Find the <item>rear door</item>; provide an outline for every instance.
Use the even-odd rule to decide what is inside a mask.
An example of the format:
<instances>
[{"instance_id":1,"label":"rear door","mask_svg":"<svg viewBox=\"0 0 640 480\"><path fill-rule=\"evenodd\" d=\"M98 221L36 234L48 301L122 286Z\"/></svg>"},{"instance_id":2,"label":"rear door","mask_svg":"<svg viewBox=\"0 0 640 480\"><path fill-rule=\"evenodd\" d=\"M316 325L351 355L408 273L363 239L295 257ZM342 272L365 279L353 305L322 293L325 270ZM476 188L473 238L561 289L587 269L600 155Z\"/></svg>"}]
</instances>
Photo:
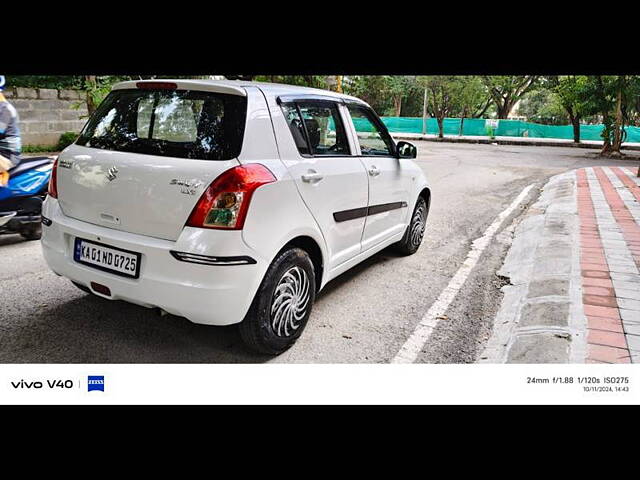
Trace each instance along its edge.
<instances>
[{"instance_id":1,"label":"rear door","mask_svg":"<svg viewBox=\"0 0 640 480\"><path fill-rule=\"evenodd\" d=\"M359 103L348 102L346 106L351 118L350 125L357 140L357 152L367 172L369 192L368 209L362 242L362 249L366 250L396 234L403 232L405 227L411 182L410 175L395 154L395 145L385 126L371 108Z\"/></svg>"},{"instance_id":2,"label":"rear door","mask_svg":"<svg viewBox=\"0 0 640 480\"><path fill-rule=\"evenodd\" d=\"M246 98L242 89L225 92L202 91L180 88L174 83L158 82L147 84L143 83L144 88L128 88L113 91L103 102L86 126L77 142L60 156L58 164L58 198L62 211L69 217L114 229L176 241L202 192L220 173L238 164L237 157L241 148L246 117Z\"/></svg>"},{"instance_id":3,"label":"rear door","mask_svg":"<svg viewBox=\"0 0 640 480\"><path fill-rule=\"evenodd\" d=\"M278 140L282 159L288 168L305 203L320 226L329 250L328 268L332 269L357 255L361 250L361 239L364 227L368 197L368 184L366 172L362 163L353 153L345 127L346 115L344 106L333 100L307 98L288 98L279 102L286 123L284 135Z\"/></svg>"}]
</instances>

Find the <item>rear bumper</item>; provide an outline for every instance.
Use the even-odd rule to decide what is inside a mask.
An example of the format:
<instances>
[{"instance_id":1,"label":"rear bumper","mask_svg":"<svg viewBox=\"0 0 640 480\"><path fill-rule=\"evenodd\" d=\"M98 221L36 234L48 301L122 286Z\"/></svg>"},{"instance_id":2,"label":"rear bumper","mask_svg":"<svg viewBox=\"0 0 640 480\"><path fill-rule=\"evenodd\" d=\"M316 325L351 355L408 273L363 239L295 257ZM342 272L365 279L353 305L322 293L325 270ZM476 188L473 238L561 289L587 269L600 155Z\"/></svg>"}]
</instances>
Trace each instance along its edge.
<instances>
[{"instance_id":1,"label":"rear bumper","mask_svg":"<svg viewBox=\"0 0 640 480\"><path fill-rule=\"evenodd\" d=\"M176 242L111 229L76 220L64 215L55 199L47 198L43 208L43 216L51 221L50 226L43 225L42 247L45 260L55 273L90 288L91 281L109 287L112 296L106 297L94 291L96 295L113 300L122 300L148 307L158 307L172 314L185 317L195 323L215 325L227 325L241 322L246 314L269 264L269 260L264 258L245 244L239 231L222 231L186 228ZM141 253L140 275L138 279L122 277L77 263L73 258L73 246L76 236L122 249ZM186 252L191 254L230 257L245 256L254 259L255 263L236 265L217 265L199 264L178 260L170 251Z\"/></svg>"}]
</instances>

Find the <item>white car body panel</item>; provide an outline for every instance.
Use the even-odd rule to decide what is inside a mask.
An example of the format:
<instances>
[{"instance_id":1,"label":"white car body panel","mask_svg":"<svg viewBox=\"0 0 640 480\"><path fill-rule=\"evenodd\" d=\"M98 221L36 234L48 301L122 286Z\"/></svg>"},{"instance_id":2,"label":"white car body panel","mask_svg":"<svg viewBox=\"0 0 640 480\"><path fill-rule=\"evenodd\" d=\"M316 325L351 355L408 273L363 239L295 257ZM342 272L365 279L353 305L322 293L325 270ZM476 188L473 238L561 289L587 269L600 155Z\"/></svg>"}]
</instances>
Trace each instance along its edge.
<instances>
[{"instance_id":1,"label":"white car body panel","mask_svg":"<svg viewBox=\"0 0 640 480\"><path fill-rule=\"evenodd\" d=\"M327 260L328 270L360 254L360 243L365 221L364 217L347 222L336 223L333 217L333 212L358 208L368 204L368 185L364 167L357 157L304 157L300 155L280 107L276 102L276 97L267 97L282 161L289 171L304 202L315 218L324 237L328 256ZM302 176L311 173L317 173L323 177L319 182L303 182Z\"/></svg>"},{"instance_id":2,"label":"white car body panel","mask_svg":"<svg viewBox=\"0 0 640 480\"><path fill-rule=\"evenodd\" d=\"M105 297L94 290L95 294L111 300L123 300L147 307L158 307L172 314L185 317L196 323L219 325L235 324L244 317L270 261L264 260L242 241L241 231L220 232L214 230L186 228L175 242L94 225L65 216L55 199L47 198L43 208L43 215L52 221L51 226L43 228L42 244L45 261L56 274L61 275L87 287L93 282L108 286L111 291L111 297ZM121 277L74 262L73 257L73 240L75 236L112 246L141 253L141 275L139 279ZM178 261L170 255L171 250L217 255L221 250L233 255L251 255L258 263L251 265L225 266L200 265Z\"/></svg>"},{"instance_id":3,"label":"white car body panel","mask_svg":"<svg viewBox=\"0 0 640 480\"><path fill-rule=\"evenodd\" d=\"M120 299L148 307L156 307L198 323L217 325L233 324L243 320L269 266L279 251L292 240L306 239L315 243L320 251L318 288L356 264L402 238L418 195L428 186L421 170L412 160L359 156L355 131L344 105L339 105L353 157L302 157L298 151L277 99L279 95L318 94L332 98L364 102L341 94L293 86L232 81L156 80L176 82L180 88L210 91L245 96L247 100L247 114L242 149L237 159L222 161L185 159L103 150L73 145L60 154L59 161L71 162L71 168L58 168L58 199L47 197L42 214L52 222L43 228L42 245L45 259L53 271L82 285L89 286L94 281L111 289L110 299ZM261 186L254 192L242 231L185 227L185 222L204 191L214 179L230 167L259 162L272 172L277 181ZM135 279L118 276L77 263L73 258L73 241L77 237L141 254L140 277ZM171 255L171 251L213 256L248 256L256 261L252 265L202 265L180 261ZM407 207L335 223L334 212L406 200ZM170 181L175 178L198 181L199 185L193 195L183 193ZM300 177L312 169L325 177L318 183L304 183ZM109 181L106 176L113 165L118 169L116 181ZM113 89L136 88L136 81L117 84ZM382 173L373 179L366 171L375 164Z\"/></svg>"},{"instance_id":4,"label":"white car body panel","mask_svg":"<svg viewBox=\"0 0 640 480\"><path fill-rule=\"evenodd\" d=\"M94 224L133 233L171 240L177 240L186 220L202 193L214 179L224 171L239 164L238 160L218 161L199 160L154 156L124 152L103 150L72 145L60 154L59 161L69 161L71 168L58 167L59 204L66 216ZM169 185L173 179L197 181L199 185L194 195L183 194L179 185ZM117 168L117 179L110 181L107 176L108 170Z\"/></svg>"}]
</instances>

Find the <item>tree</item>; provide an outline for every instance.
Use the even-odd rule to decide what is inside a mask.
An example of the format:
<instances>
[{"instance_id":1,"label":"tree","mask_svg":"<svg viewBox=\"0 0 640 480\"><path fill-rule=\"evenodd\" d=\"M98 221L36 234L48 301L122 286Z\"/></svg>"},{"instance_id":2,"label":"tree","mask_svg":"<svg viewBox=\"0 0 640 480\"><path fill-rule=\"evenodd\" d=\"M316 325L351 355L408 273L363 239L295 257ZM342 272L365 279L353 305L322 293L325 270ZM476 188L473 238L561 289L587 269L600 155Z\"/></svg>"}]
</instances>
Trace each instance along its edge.
<instances>
[{"instance_id":1,"label":"tree","mask_svg":"<svg viewBox=\"0 0 640 480\"><path fill-rule=\"evenodd\" d=\"M448 76L428 76L426 77L420 77L420 82L428 91L428 111L430 115L436 118L439 131L439 138L443 138L443 122L445 117L450 116L460 111L460 101L464 87L465 82L464 77Z\"/></svg>"},{"instance_id":2,"label":"tree","mask_svg":"<svg viewBox=\"0 0 640 480\"><path fill-rule=\"evenodd\" d=\"M464 77L458 77L459 86L456 88L458 96L457 101L460 111L461 118L459 134L463 135L464 119L468 117L473 118L480 118L486 113L490 106L492 100L480 77L474 76L468 76Z\"/></svg>"},{"instance_id":3,"label":"tree","mask_svg":"<svg viewBox=\"0 0 640 480\"><path fill-rule=\"evenodd\" d=\"M537 87L540 76L532 75L527 76L483 76L482 79L489 92L496 109L498 119L506 119L517 102L528 92Z\"/></svg>"},{"instance_id":4,"label":"tree","mask_svg":"<svg viewBox=\"0 0 640 480\"><path fill-rule=\"evenodd\" d=\"M349 83L343 85L344 92L351 95L358 97L367 102L378 114L383 115L394 114L396 110L394 103L394 87L397 88L391 76L381 76L366 75L362 76L355 76L351 78Z\"/></svg>"},{"instance_id":5,"label":"tree","mask_svg":"<svg viewBox=\"0 0 640 480\"><path fill-rule=\"evenodd\" d=\"M602 116L603 130L601 134L603 141L601 155L621 155L621 146L626 137L625 127L628 123L628 112L632 103L633 89L634 83L632 77L628 76L598 76L586 77L585 87L581 94L581 99L590 114L598 114Z\"/></svg>"},{"instance_id":6,"label":"tree","mask_svg":"<svg viewBox=\"0 0 640 480\"><path fill-rule=\"evenodd\" d=\"M523 97L518 107L518 114L526 117L528 121L545 124L559 125L563 125L569 122L569 118L567 112L561 103L558 97L551 88L541 88L530 92Z\"/></svg>"},{"instance_id":7,"label":"tree","mask_svg":"<svg viewBox=\"0 0 640 480\"><path fill-rule=\"evenodd\" d=\"M252 80L257 81L288 84L316 88L327 89L328 87L327 77L320 75L258 75L251 78Z\"/></svg>"},{"instance_id":8,"label":"tree","mask_svg":"<svg viewBox=\"0 0 640 480\"><path fill-rule=\"evenodd\" d=\"M403 76L390 76L387 82L388 91L393 100L393 110L394 116L398 117L401 115L403 99L407 94L410 88L409 85L409 77Z\"/></svg>"},{"instance_id":9,"label":"tree","mask_svg":"<svg viewBox=\"0 0 640 480\"><path fill-rule=\"evenodd\" d=\"M551 90L558 99L560 103L567 113L573 128L574 143L580 143L580 122L582 118L590 112L589 100L587 96L589 93L588 78L584 76L567 75L569 76L553 77L550 80L550 84Z\"/></svg>"},{"instance_id":10,"label":"tree","mask_svg":"<svg viewBox=\"0 0 640 480\"><path fill-rule=\"evenodd\" d=\"M86 95L85 99L89 116L97 109L97 108L110 91L113 85L118 82L132 79L132 76L103 76L88 75L84 77L83 90L84 88Z\"/></svg>"}]
</instances>

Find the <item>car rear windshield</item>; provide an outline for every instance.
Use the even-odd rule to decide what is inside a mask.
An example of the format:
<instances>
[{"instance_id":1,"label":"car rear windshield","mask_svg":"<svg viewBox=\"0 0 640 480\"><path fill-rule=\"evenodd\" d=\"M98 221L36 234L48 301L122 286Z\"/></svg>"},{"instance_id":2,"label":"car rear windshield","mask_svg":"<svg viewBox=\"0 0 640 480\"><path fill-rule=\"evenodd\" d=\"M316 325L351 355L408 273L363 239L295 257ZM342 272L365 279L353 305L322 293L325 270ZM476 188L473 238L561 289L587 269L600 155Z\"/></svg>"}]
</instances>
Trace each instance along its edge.
<instances>
[{"instance_id":1,"label":"car rear windshield","mask_svg":"<svg viewBox=\"0 0 640 480\"><path fill-rule=\"evenodd\" d=\"M240 153L244 132L246 113L246 97L226 94L189 90L148 90L129 89L111 91L90 119L76 143L84 146L101 149L181 158L215 160L227 160L237 157Z\"/></svg>"}]
</instances>

